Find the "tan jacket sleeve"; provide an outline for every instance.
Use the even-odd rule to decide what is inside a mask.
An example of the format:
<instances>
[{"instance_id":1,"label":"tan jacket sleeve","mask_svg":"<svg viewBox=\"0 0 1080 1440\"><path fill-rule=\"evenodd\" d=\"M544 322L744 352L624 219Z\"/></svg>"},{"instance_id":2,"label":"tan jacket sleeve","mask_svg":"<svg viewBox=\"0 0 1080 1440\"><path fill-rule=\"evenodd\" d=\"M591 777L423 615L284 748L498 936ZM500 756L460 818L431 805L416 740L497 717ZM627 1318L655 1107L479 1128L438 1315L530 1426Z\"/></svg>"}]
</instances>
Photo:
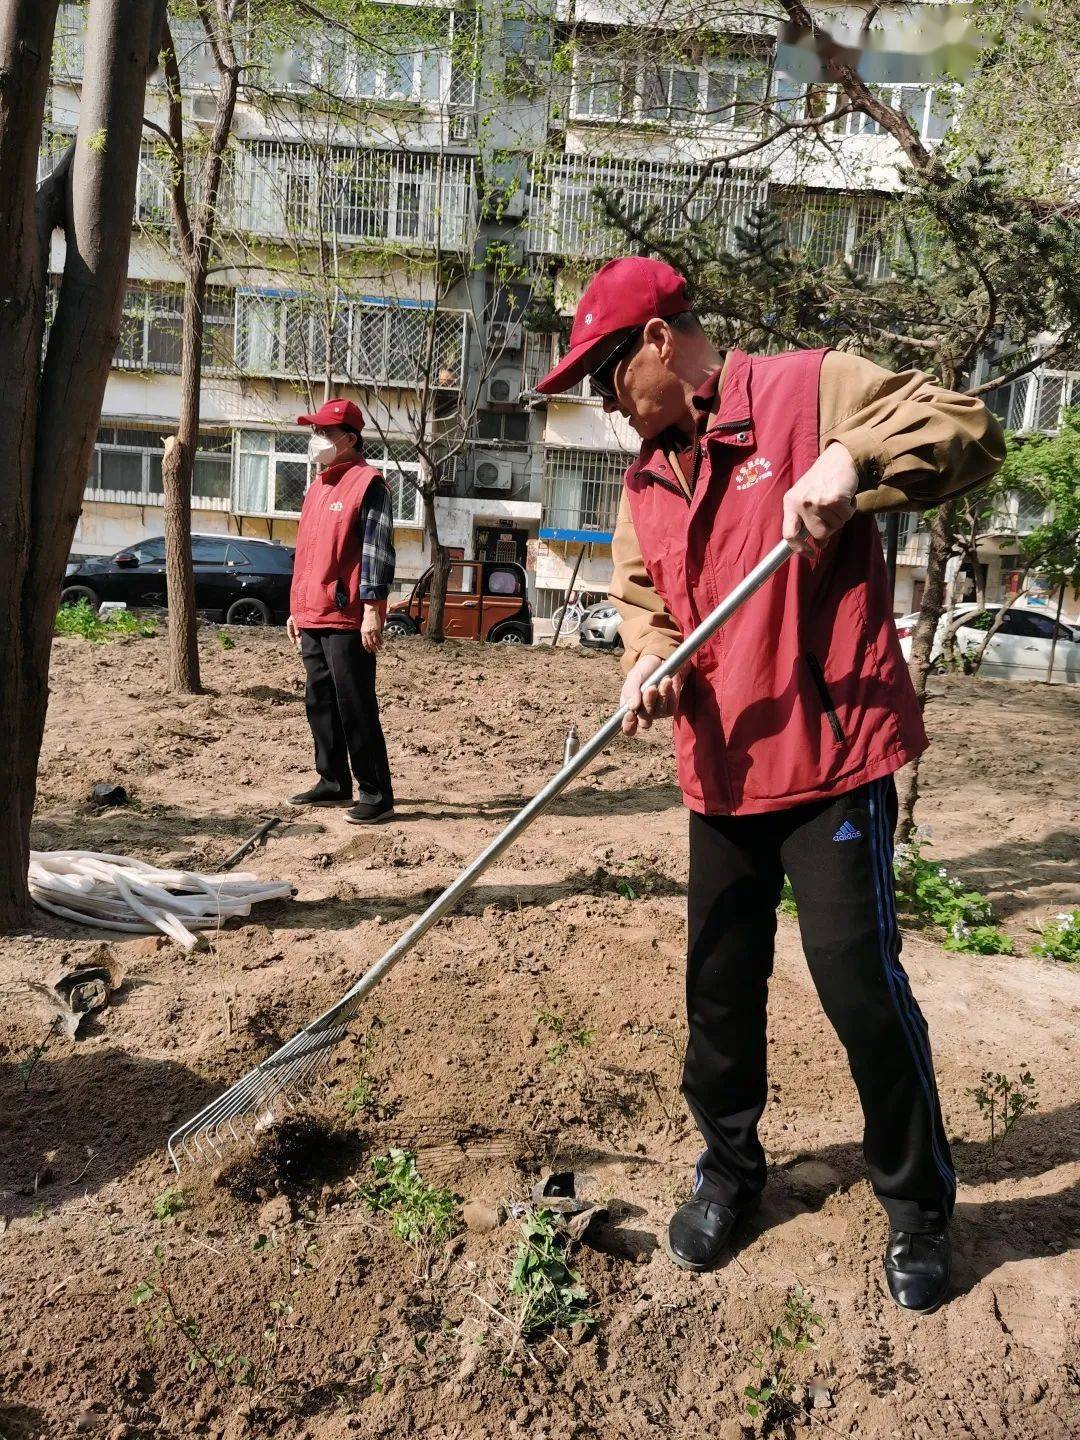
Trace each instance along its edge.
<instances>
[{"instance_id":1,"label":"tan jacket sleeve","mask_svg":"<svg viewBox=\"0 0 1080 1440\"><path fill-rule=\"evenodd\" d=\"M860 476L860 511L919 510L968 491L987 480L1000 468L1006 451L1000 424L979 399L941 388L919 371L895 373L859 356L829 351L822 363L819 396L820 448L836 440L852 454Z\"/></svg>"},{"instance_id":2,"label":"tan jacket sleeve","mask_svg":"<svg viewBox=\"0 0 1080 1440\"><path fill-rule=\"evenodd\" d=\"M665 658L675 650L682 637L674 619L667 611L647 572L631 517L626 493L624 488L620 496L618 515L612 541L613 576L608 594L622 617L620 633L624 646L622 665L625 672L643 655L652 654Z\"/></svg>"}]
</instances>

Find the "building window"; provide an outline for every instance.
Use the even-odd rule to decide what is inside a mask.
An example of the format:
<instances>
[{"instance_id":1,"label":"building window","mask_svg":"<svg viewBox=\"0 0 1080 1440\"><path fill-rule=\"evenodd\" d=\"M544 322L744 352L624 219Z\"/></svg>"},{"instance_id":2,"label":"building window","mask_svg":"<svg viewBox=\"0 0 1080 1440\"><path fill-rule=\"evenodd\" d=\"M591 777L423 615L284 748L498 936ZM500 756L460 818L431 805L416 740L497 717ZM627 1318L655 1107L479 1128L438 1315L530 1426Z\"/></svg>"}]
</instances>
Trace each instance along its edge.
<instances>
[{"instance_id":1,"label":"building window","mask_svg":"<svg viewBox=\"0 0 1080 1440\"><path fill-rule=\"evenodd\" d=\"M178 374L181 365L183 292L150 286L129 285L124 299L120 336L113 362L115 368ZM204 312L204 370L221 370L229 367L232 356L233 306L229 291L207 291Z\"/></svg>"},{"instance_id":2,"label":"building window","mask_svg":"<svg viewBox=\"0 0 1080 1440\"><path fill-rule=\"evenodd\" d=\"M331 374L334 379L359 383L389 383L418 388L426 384L435 389L457 390L461 384L466 318L463 312L442 310L417 302L392 302L373 297L358 299L328 297L322 305L316 296L276 291L238 291L236 298L236 362L241 374L319 380L326 372L326 344L331 341Z\"/></svg>"},{"instance_id":3,"label":"building window","mask_svg":"<svg viewBox=\"0 0 1080 1440\"><path fill-rule=\"evenodd\" d=\"M889 211L885 197L866 194L857 195L829 192L788 192L786 197L777 201L785 213L788 243L802 254L807 262L817 270L846 263L860 275L876 279L885 277L890 271L889 254L893 236L888 223Z\"/></svg>"},{"instance_id":4,"label":"building window","mask_svg":"<svg viewBox=\"0 0 1080 1440\"><path fill-rule=\"evenodd\" d=\"M631 457L618 452L548 447L545 456L545 484L541 535L550 532L597 532L597 538L610 539L615 527L621 491L622 477Z\"/></svg>"},{"instance_id":5,"label":"building window","mask_svg":"<svg viewBox=\"0 0 1080 1440\"><path fill-rule=\"evenodd\" d=\"M595 259L625 251L625 241L617 227L613 226L597 196L598 190L617 197L624 211L633 216L649 211L654 232L670 239L683 233L688 225L703 224L720 228L729 247L734 248L736 228L747 225L752 212L766 202L767 183L755 172L711 172L701 166L648 161L617 160L565 155L549 162L542 173L534 176L528 243L533 252Z\"/></svg>"},{"instance_id":6,"label":"building window","mask_svg":"<svg viewBox=\"0 0 1080 1440\"><path fill-rule=\"evenodd\" d=\"M232 182L231 222L241 230L271 237L309 238L326 233L354 243L398 241L460 249L467 241L473 203L473 165L470 157L337 146L326 149L270 142L255 142L239 147Z\"/></svg>"},{"instance_id":7,"label":"building window","mask_svg":"<svg viewBox=\"0 0 1080 1440\"><path fill-rule=\"evenodd\" d=\"M162 461L164 451L163 436L160 431L106 424L99 429L86 490L86 499L134 504L160 505L163 501ZM192 496L193 504L201 508L228 509L231 460L231 439L228 434L201 432L194 466Z\"/></svg>"},{"instance_id":8,"label":"building window","mask_svg":"<svg viewBox=\"0 0 1080 1440\"><path fill-rule=\"evenodd\" d=\"M950 125L956 92L951 86L922 84L886 85L876 84L868 87L874 95L887 105L902 112L922 140L936 140L943 137ZM834 122L833 129L842 136L885 134L881 126L866 113L855 111ZM846 100L841 91L830 90L825 97L825 110L832 110Z\"/></svg>"},{"instance_id":9,"label":"building window","mask_svg":"<svg viewBox=\"0 0 1080 1440\"><path fill-rule=\"evenodd\" d=\"M767 89L767 74L760 62L737 57L675 60L659 64L644 57L619 56L620 41L592 37L579 42L575 50L570 105L571 118L584 120L633 121L671 126L717 127L726 130L760 129L762 109Z\"/></svg>"},{"instance_id":10,"label":"building window","mask_svg":"<svg viewBox=\"0 0 1080 1440\"><path fill-rule=\"evenodd\" d=\"M243 430L238 433L236 451L236 472L233 508L239 514L289 518L299 515L312 472L307 456L308 431L283 431ZM420 522L420 496L410 476L419 478L421 467L414 447L407 442L391 441L384 443L373 437L364 443L365 458L384 476L392 497L395 522L408 525Z\"/></svg>"},{"instance_id":11,"label":"building window","mask_svg":"<svg viewBox=\"0 0 1080 1440\"><path fill-rule=\"evenodd\" d=\"M477 416L477 433L480 440L502 442L510 444L522 444L528 442L529 422L527 414L512 412L480 411Z\"/></svg>"}]
</instances>

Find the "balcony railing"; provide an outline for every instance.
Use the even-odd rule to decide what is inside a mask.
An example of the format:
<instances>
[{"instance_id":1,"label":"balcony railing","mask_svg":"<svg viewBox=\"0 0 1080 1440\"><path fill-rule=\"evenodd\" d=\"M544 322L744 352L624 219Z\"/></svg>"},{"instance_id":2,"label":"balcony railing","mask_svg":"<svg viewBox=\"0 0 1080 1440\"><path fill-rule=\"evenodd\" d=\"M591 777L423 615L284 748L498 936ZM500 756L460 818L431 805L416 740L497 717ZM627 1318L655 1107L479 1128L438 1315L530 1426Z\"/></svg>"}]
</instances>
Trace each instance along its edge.
<instances>
[{"instance_id":1,"label":"balcony railing","mask_svg":"<svg viewBox=\"0 0 1080 1440\"><path fill-rule=\"evenodd\" d=\"M734 246L736 226L745 225L754 209L765 203L768 185L757 173L712 171L700 165L677 165L655 162L565 156L550 160L542 173L534 177L528 244L533 253L600 259L625 247L619 228L609 221L597 192L608 195L637 220L647 220L651 233L671 239L692 224L706 224L721 229L730 248Z\"/></svg>"},{"instance_id":2,"label":"balcony railing","mask_svg":"<svg viewBox=\"0 0 1080 1440\"><path fill-rule=\"evenodd\" d=\"M437 310L417 302L393 302L377 298L328 297L322 305L311 295L262 290L240 290L236 297L236 366L244 375L309 380L323 377L327 368L327 346L330 342L330 375L342 382L386 384L457 391L461 386L468 319L464 311Z\"/></svg>"},{"instance_id":3,"label":"balcony railing","mask_svg":"<svg viewBox=\"0 0 1080 1440\"><path fill-rule=\"evenodd\" d=\"M883 196L868 194L840 194L829 192L803 192L790 190L774 193L772 202L785 218L788 243L803 254L808 263L817 270L847 262L856 273L870 279L882 279L890 273L895 231L891 224L888 203Z\"/></svg>"},{"instance_id":4,"label":"balcony railing","mask_svg":"<svg viewBox=\"0 0 1080 1440\"><path fill-rule=\"evenodd\" d=\"M1068 406L1080 404L1080 374L1039 369L985 395L986 406L999 418L1005 428L1012 431L1053 433L1060 429L1063 413Z\"/></svg>"},{"instance_id":5,"label":"balcony railing","mask_svg":"<svg viewBox=\"0 0 1080 1440\"><path fill-rule=\"evenodd\" d=\"M460 251L468 247L475 200L473 162L469 157L445 154L336 147L327 149L275 142L258 142L241 145L235 155L223 212L232 228L270 239L302 241L328 235L345 242Z\"/></svg>"}]
</instances>

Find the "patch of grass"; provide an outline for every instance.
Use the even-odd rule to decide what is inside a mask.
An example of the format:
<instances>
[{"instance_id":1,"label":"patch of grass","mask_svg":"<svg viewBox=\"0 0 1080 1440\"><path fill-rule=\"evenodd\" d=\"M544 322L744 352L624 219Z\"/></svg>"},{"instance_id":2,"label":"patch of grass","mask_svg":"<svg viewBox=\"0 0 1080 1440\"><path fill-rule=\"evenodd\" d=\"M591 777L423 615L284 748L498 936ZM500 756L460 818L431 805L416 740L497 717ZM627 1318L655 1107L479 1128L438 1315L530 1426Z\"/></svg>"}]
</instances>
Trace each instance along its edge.
<instances>
[{"instance_id":1,"label":"patch of grass","mask_svg":"<svg viewBox=\"0 0 1080 1440\"><path fill-rule=\"evenodd\" d=\"M153 1217L160 1221L171 1219L188 1208L188 1197L186 1192L182 1187L175 1186L168 1188L154 1198L151 1209Z\"/></svg>"},{"instance_id":2,"label":"patch of grass","mask_svg":"<svg viewBox=\"0 0 1080 1440\"><path fill-rule=\"evenodd\" d=\"M519 1300L518 1329L526 1341L556 1328L566 1328L579 1323L595 1325L595 1317L589 1306L590 1292L566 1261L566 1238L556 1228L554 1216L550 1210L541 1209L526 1216L521 1225L523 1238L516 1249L508 1287L509 1294Z\"/></svg>"},{"instance_id":3,"label":"patch of grass","mask_svg":"<svg viewBox=\"0 0 1080 1440\"><path fill-rule=\"evenodd\" d=\"M793 918L797 917L797 905L792 887L789 879L785 876L779 905L778 909L780 913Z\"/></svg>"},{"instance_id":4,"label":"patch of grass","mask_svg":"<svg viewBox=\"0 0 1080 1440\"><path fill-rule=\"evenodd\" d=\"M764 1434L784 1425L795 1413L793 1398L796 1381L790 1362L792 1356L805 1352L825 1330L825 1324L801 1289L797 1288L786 1297L780 1320L770 1331L767 1343L751 1356L758 1373L756 1380L745 1387L746 1412Z\"/></svg>"},{"instance_id":5,"label":"patch of grass","mask_svg":"<svg viewBox=\"0 0 1080 1440\"><path fill-rule=\"evenodd\" d=\"M458 1197L448 1190L426 1184L417 1170L414 1153L393 1148L387 1156L375 1157L372 1162L373 1181L361 1189L361 1196L373 1210L391 1215L393 1234L415 1248L430 1248L445 1242L460 1228Z\"/></svg>"},{"instance_id":6,"label":"patch of grass","mask_svg":"<svg viewBox=\"0 0 1080 1440\"><path fill-rule=\"evenodd\" d=\"M988 1145L992 1153L1002 1144L1015 1123L1024 1115L1033 1112L1039 1105L1038 1094L1033 1077L1025 1065L1015 1082L1003 1074L986 1071L981 1075L979 1086L967 1089L965 1093L973 1098L988 1127Z\"/></svg>"},{"instance_id":7,"label":"patch of grass","mask_svg":"<svg viewBox=\"0 0 1080 1440\"><path fill-rule=\"evenodd\" d=\"M227 651L235 649L236 643L234 639L226 630L217 629L217 638L221 649Z\"/></svg>"},{"instance_id":8,"label":"patch of grass","mask_svg":"<svg viewBox=\"0 0 1080 1440\"><path fill-rule=\"evenodd\" d=\"M1053 922L1046 923L1041 928L1041 942L1033 947L1035 954L1065 963L1075 963L1080 961L1080 908L1058 914Z\"/></svg>"},{"instance_id":9,"label":"patch of grass","mask_svg":"<svg viewBox=\"0 0 1080 1440\"><path fill-rule=\"evenodd\" d=\"M1012 939L994 924L993 911L988 901L977 892L963 888L963 883L948 874L945 867L925 858L916 840L908 845L897 847L894 865L898 899L920 925L942 927L946 932L943 943L946 950L982 954L1014 954Z\"/></svg>"},{"instance_id":10,"label":"patch of grass","mask_svg":"<svg viewBox=\"0 0 1080 1440\"><path fill-rule=\"evenodd\" d=\"M81 598L75 605L63 605L58 608L53 632L59 636L79 636L96 643L124 636L151 638L157 635L157 629L152 621L141 619L130 611L114 611L103 617L96 613L87 600Z\"/></svg>"}]
</instances>

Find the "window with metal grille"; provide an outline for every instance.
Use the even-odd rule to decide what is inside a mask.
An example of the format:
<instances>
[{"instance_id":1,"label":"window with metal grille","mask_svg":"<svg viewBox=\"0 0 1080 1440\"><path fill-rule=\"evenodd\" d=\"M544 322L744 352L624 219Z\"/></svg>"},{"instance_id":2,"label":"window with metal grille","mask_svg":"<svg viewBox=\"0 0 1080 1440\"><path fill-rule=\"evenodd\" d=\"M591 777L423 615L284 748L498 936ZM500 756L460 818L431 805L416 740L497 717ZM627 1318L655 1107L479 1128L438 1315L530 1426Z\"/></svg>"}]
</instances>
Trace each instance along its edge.
<instances>
[{"instance_id":1,"label":"window with metal grille","mask_svg":"<svg viewBox=\"0 0 1080 1440\"><path fill-rule=\"evenodd\" d=\"M887 203L884 197L864 194L858 195L830 192L788 192L777 202L785 214L788 242L792 248L801 251L807 262L815 268L824 268L846 262L859 274L872 278L881 278L889 273L889 253L893 236Z\"/></svg>"},{"instance_id":2,"label":"window with metal grille","mask_svg":"<svg viewBox=\"0 0 1080 1440\"><path fill-rule=\"evenodd\" d=\"M165 424L158 430L106 422L99 429L85 493L86 499L144 505L159 505L163 503L162 463L165 433L175 433L175 424ZM223 432L200 432L193 474L192 503L199 508L227 510L230 490L231 436Z\"/></svg>"},{"instance_id":3,"label":"window with metal grille","mask_svg":"<svg viewBox=\"0 0 1080 1440\"><path fill-rule=\"evenodd\" d=\"M115 368L178 374L180 369L183 307L182 291L130 282L124 298L120 336L113 360ZM232 359L233 303L231 291L207 290L204 312L204 371L220 371L229 367Z\"/></svg>"},{"instance_id":4,"label":"window with metal grille","mask_svg":"<svg viewBox=\"0 0 1080 1440\"><path fill-rule=\"evenodd\" d=\"M578 156L560 156L549 161L541 173L534 176L528 242L532 252L598 258L625 250L625 240L610 222L596 193L600 191L617 200L623 211L633 216L648 211L654 232L672 238L691 224L706 224L720 229L730 247L734 247L736 227L746 225L752 211L766 201L768 187L762 178L752 172L708 172L698 165L680 165L649 161L612 160Z\"/></svg>"},{"instance_id":5,"label":"window with metal grille","mask_svg":"<svg viewBox=\"0 0 1080 1440\"><path fill-rule=\"evenodd\" d=\"M622 476L631 457L620 452L548 447L545 453L545 481L541 531L596 531L599 537L609 538L614 530L621 490Z\"/></svg>"},{"instance_id":6,"label":"window with metal grille","mask_svg":"<svg viewBox=\"0 0 1080 1440\"><path fill-rule=\"evenodd\" d=\"M309 431L242 430L237 434L235 479L233 489L233 509L239 514L294 517L299 514L312 472L307 456ZM364 442L364 456L384 477L392 498L395 523L412 525L420 522L420 496L410 476L419 478L422 469L415 448L407 442L391 441L385 443L373 438Z\"/></svg>"},{"instance_id":7,"label":"window with metal grille","mask_svg":"<svg viewBox=\"0 0 1080 1440\"><path fill-rule=\"evenodd\" d=\"M454 249L466 244L473 203L473 161L466 156L369 149L340 146L319 149L303 145L261 141L238 146L230 179L230 221L239 230L276 238L310 238L324 232L354 243L393 241Z\"/></svg>"},{"instance_id":8,"label":"window with metal grille","mask_svg":"<svg viewBox=\"0 0 1080 1440\"><path fill-rule=\"evenodd\" d=\"M376 297L318 296L293 292L241 290L236 293L236 366L242 374L310 380L324 376L327 341L331 341L331 376L343 382L385 384L455 390L460 387L464 355L466 314L460 311L436 310L428 303L386 300Z\"/></svg>"}]
</instances>

